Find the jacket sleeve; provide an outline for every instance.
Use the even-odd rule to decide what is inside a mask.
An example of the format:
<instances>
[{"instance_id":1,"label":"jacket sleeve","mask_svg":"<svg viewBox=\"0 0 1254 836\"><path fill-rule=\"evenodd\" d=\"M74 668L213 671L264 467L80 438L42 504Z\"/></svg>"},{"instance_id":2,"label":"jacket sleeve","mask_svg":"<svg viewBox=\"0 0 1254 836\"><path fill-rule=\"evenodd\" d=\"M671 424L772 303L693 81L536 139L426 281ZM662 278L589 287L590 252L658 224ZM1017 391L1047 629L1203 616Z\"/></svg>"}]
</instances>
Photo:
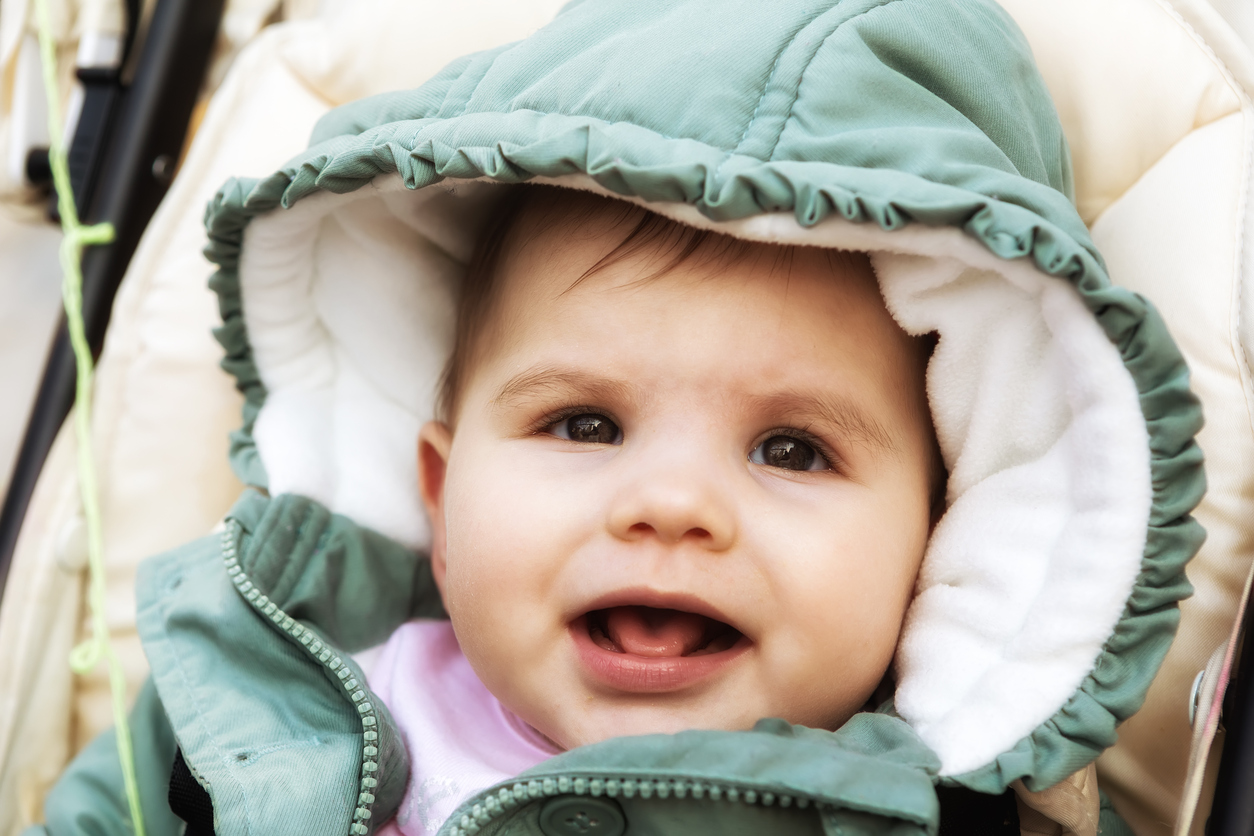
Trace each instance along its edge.
<instances>
[{"instance_id":1,"label":"jacket sleeve","mask_svg":"<svg viewBox=\"0 0 1254 836\"><path fill-rule=\"evenodd\" d=\"M45 800L45 823L24 830L21 836L129 836L133 834L116 743L115 731L111 729L95 739L70 763ZM184 823L171 811L168 799L169 782L177 744L153 684L149 679L142 688L130 716L135 763L147 836L179 836Z\"/></svg>"}]
</instances>

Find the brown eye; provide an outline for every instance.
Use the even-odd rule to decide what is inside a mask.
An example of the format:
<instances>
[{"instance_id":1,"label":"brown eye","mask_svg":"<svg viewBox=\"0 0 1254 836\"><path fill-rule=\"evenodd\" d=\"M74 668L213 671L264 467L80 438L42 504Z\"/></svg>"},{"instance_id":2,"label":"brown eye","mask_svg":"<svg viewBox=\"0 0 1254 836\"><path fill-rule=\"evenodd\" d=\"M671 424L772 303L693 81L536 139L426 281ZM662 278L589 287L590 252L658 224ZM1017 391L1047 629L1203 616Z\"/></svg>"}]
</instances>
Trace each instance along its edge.
<instances>
[{"instance_id":1,"label":"brown eye","mask_svg":"<svg viewBox=\"0 0 1254 836\"><path fill-rule=\"evenodd\" d=\"M582 413L560 421L552 426L549 431L560 438L580 442L603 444L617 444L621 439L621 431L613 421L604 415L593 413Z\"/></svg>"},{"instance_id":2,"label":"brown eye","mask_svg":"<svg viewBox=\"0 0 1254 836\"><path fill-rule=\"evenodd\" d=\"M826 470L828 466L826 462L813 446L803 440L783 435L776 435L764 440L750 455L750 460L755 463L796 471Z\"/></svg>"}]
</instances>

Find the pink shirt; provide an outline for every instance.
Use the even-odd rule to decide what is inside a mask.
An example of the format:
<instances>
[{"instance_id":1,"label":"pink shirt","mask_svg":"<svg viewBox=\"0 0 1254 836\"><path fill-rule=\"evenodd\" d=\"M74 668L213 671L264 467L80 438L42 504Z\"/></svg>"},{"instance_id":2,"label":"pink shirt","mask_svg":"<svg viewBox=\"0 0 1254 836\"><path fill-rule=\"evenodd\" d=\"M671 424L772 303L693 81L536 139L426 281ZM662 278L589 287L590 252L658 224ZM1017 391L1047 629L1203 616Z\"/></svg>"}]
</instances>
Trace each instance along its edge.
<instances>
[{"instance_id":1,"label":"pink shirt","mask_svg":"<svg viewBox=\"0 0 1254 836\"><path fill-rule=\"evenodd\" d=\"M399 728L411 760L411 773L398 814L378 832L378 836L431 836L468 797L541 762L559 752L551 743L500 704L481 682L464 657L448 621L413 621L400 626L387 641L368 675L368 684L389 709Z\"/></svg>"}]
</instances>

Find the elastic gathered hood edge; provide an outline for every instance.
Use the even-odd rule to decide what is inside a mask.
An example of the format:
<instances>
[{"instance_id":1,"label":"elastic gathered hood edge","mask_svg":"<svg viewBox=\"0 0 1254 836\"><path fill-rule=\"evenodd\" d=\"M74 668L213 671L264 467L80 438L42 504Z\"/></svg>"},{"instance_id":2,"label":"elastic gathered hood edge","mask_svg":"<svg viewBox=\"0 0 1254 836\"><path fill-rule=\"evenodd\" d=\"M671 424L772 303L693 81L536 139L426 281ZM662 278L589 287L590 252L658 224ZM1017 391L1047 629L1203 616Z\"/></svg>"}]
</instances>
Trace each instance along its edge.
<instances>
[{"instance_id":1,"label":"elastic gathered hood edge","mask_svg":"<svg viewBox=\"0 0 1254 836\"><path fill-rule=\"evenodd\" d=\"M253 217L319 192L346 193L393 172L412 190L450 178L517 183L531 178L586 174L607 190L651 202L686 203L711 220L725 221L788 210L803 228L834 215L892 232L912 222L960 228L1001 259L1028 257L1042 272L1069 280L1114 344L1136 384L1150 437L1153 504L1140 574L1113 633L1081 687L1051 719L987 766L946 779L987 792L998 792L1020 777L1030 790L1045 788L1086 764L1113 742L1115 725L1137 709L1171 639L1178 616L1175 603L1190 591L1182 567L1201 542L1201 530L1188 515L1203 491L1199 452L1191 437L1200 426L1200 408L1187 387L1187 372L1157 313L1145 301L1110 284L1099 256L1063 194L1023 177L997 181L994 194L899 170L862 168L823 162L751 159L689 140L666 137L637 125L529 110L504 113L469 112L449 95L471 68L479 79L507 48L460 61L418 91L366 102L326 124L369 121L371 113L418 116L323 142L265 181L232 181L216 196L207 213L211 242L207 253L221 268L212 283L220 298L224 324L217 334L228 353L223 366L234 374L245 396L244 428L232 436L232 463L244 482L264 488L267 479L250 433L265 396L243 322L238 270L242 234ZM449 144L463 133L497 137L489 144ZM424 109L440 111L441 118L423 115Z\"/></svg>"}]
</instances>

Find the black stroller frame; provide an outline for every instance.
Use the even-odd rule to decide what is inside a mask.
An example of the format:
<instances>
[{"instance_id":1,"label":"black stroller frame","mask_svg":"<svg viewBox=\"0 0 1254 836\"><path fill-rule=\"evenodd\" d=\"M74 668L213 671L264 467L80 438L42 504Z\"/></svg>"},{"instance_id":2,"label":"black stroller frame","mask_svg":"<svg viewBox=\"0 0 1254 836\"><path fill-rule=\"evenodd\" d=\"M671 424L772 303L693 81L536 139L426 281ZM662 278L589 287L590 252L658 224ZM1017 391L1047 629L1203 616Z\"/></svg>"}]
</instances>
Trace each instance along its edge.
<instances>
[{"instance_id":1,"label":"black stroller frame","mask_svg":"<svg viewBox=\"0 0 1254 836\"><path fill-rule=\"evenodd\" d=\"M84 326L94 359L100 354L116 293L144 229L170 186L219 27L225 0L158 0L142 39L136 36L140 21L140 0L127 0L128 24L127 49L118 68L79 70L85 98L69 153L70 173L79 213L87 224L109 222L116 229L113 242L87 248L82 257ZM0 592L4 588L20 530L41 469L74 400L76 369L63 314L53 341L0 514ZM27 169L33 180L51 181L46 151L28 158ZM133 80L126 84L125 71L133 64Z\"/></svg>"}]
</instances>

